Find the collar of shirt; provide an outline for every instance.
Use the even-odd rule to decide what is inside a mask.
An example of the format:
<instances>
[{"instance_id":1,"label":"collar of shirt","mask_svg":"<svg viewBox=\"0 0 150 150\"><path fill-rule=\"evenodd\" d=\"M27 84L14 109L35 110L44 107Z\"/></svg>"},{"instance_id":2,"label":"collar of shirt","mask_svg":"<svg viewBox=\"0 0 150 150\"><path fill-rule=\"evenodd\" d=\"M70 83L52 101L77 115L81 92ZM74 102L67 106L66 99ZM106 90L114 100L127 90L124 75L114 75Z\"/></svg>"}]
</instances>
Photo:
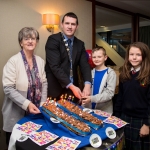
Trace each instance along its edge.
<instances>
[{"instance_id":1,"label":"collar of shirt","mask_svg":"<svg viewBox=\"0 0 150 150\"><path fill-rule=\"evenodd\" d=\"M139 67L135 69L134 69L132 66L131 71L138 72L139 71L141 67Z\"/></svg>"},{"instance_id":2,"label":"collar of shirt","mask_svg":"<svg viewBox=\"0 0 150 150\"><path fill-rule=\"evenodd\" d=\"M69 39L71 39L71 45L73 45L74 35L72 38L68 38L63 32L63 36L65 37L66 41Z\"/></svg>"}]
</instances>

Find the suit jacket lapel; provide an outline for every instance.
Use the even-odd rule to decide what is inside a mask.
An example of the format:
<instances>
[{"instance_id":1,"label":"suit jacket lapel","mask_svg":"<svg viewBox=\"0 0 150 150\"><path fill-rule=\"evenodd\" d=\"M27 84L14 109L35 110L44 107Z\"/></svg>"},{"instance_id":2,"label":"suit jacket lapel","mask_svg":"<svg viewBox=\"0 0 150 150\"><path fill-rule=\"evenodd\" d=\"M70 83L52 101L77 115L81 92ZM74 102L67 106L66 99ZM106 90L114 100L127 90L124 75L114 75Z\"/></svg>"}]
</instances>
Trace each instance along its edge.
<instances>
[{"instance_id":1,"label":"suit jacket lapel","mask_svg":"<svg viewBox=\"0 0 150 150\"><path fill-rule=\"evenodd\" d=\"M73 65L77 54L78 49L77 42L76 38L74 37L73 47L72 54L72 63Z\"/></svg>"}]
</instances>

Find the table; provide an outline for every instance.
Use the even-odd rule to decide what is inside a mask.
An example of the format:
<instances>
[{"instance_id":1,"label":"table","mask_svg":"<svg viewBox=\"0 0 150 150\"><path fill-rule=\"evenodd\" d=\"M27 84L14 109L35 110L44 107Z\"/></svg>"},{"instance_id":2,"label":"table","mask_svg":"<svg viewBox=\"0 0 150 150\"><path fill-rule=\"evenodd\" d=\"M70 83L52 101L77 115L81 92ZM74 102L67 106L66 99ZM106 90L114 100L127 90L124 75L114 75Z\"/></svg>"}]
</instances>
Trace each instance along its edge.
<instances>
[{"instance_id":1,"label":"table","mask_svg":"<svg viewBox=\"0 0 150 150\"><path fill-rule=\"evenodd\" d=\"M78 149L79 150L105 150L110 148L111 149L115 150L115 149L117 145L117 150L122 150L122 149L124 143L124 139L123 128L119 129L118 129L116 133L117 133L117 135L115 139L111 139L113 140L106 138L108 139L103 140L103 141L102 145L98 148L97 149L95 148L90 147L90 145L86 147ZM50 143L40 147L29 139L27 141L23 142L16 141L16 150L43 150L50 145ZM51 145L53 143L52 141Z\"/></svg>"},{"instance_id":2,"label":"table","mask_svg":"<svg viewBox=\"0 0 150 150\"><path fill-rule=\"evenodd\" d=\"M74 133L70 131L60 124L55 124L51 122L46 118L42 115L44 114L40 114L36 115L30 115L23 118L18 122L18 124L22 124L25 122L30 121L34 122L38 124L42 124L43 125L41 129L40 129L37 131L47 130L55 134L59 135L59 137L64 136L70 137L81 141L80 146L79 144L78 149L80 149L89 145L89 137L92 135L84 136L86 137L79 136ZM113 125L109 124L104 124L104 126L100 129L96 131L94 130L92 130L92 133L96 133L100 135L100 136L103 140L103 142L102 146L98 149L101 150L111 146L116 142L120 143L119 142L118 140L121 140L123 137L123 129L116 130L117 136L114 140L106 139L107 137L105 133L105 129L110 126L114 128L115 130L118 128ZM43 150L44 149L52 143L48 143L48 144L43 146L39 146L33 142L29 139L23 142L19 142L15 140L17 139L17 134L13 134L14 135L10 138L13 139L14 137L14 140L12 140L16 142L16 150L32 150L34 149L39 150ZM104 119L105 118L101 119L104 120ZM101 118L103 117L98 117ZM16 131L14 132L16 133ZM11 145L10 147L12 147Z\"/></svg>"}]
</instances>

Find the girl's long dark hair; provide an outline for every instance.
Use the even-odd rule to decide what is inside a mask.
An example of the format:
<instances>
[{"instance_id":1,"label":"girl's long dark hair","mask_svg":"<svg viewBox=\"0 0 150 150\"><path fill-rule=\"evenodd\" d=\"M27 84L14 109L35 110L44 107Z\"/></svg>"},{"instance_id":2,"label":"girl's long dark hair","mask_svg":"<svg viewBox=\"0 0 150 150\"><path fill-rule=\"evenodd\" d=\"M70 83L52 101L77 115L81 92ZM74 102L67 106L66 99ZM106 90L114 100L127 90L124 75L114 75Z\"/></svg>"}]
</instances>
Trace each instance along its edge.
<instances>
[{"instance_id":1,"label":"girl's long dark hair","mask_svg":"<svg viewBox=\"0 0 150 150\"><path fill-rule=\"evenodd\" d=\"M142 56L142 60L141 67L138 77L137 75L137 80L141 81L139 82L144 82L144 84L149 84L150 82L150 51L149 47L145 44L141 42L137 42L133 43L128 46L126 54L125 59L124 65L120 68L120 81L123 82L130 79L131 78L130 73L131 68L132 66L130 62L129 61L129 51L131 47L135 47L140 49Z\"/></svg>"}]
</instances>

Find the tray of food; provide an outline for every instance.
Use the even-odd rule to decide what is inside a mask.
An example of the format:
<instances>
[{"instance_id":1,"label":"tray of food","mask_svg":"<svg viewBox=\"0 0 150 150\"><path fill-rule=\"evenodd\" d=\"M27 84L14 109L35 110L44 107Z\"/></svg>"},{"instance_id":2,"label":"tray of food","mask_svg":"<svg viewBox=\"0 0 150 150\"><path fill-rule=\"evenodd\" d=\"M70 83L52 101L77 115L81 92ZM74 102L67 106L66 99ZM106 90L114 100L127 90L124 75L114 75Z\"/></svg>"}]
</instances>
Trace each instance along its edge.
<instances>
[{"instance_id":1,"label":"tray of food","mask_svg":"<svg viewBox=\"0 0 150 150\"><path fill-rule=\"evenodd\" d=\"M84 136L85 136L91 133L91 128L85 123L80 120L69 114L59 107L55 101L50 101L52 102L47 102L43 104L43 105L40 109L42 114L47 118L48 118L48 119L52 117L53 118L54 118L60 122L60 123L71 131L79 135Z\"/></svg>"}]
</instances>

